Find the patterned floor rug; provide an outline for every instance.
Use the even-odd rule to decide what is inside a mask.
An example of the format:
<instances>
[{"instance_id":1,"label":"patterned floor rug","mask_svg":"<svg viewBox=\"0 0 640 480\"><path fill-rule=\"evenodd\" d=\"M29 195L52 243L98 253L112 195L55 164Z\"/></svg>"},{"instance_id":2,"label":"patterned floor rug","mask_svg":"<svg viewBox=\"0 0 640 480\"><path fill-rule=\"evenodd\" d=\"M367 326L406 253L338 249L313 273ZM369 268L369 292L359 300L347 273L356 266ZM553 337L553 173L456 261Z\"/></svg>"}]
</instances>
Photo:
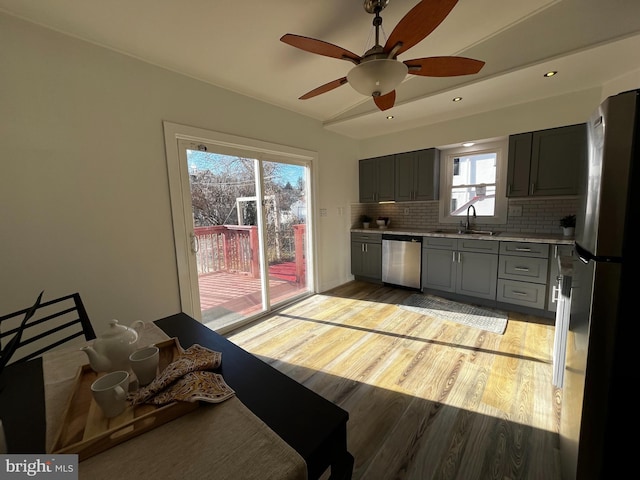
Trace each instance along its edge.
<instances>
[{"instance_id":1,"label":"patterned floor rug","mask_svg":"<svg viewBox=\"0 0 640 480\"><path fill-rule=\"evenodd\" d=\"M397 306L404 309L417 313L432 317L450 321L469 326L474 327L498 334L503 334L506 328L508 316L506 312L501 311L489 308L485 308L461 303L427 294L413 294Z\"/></svg>"}]
</instances>

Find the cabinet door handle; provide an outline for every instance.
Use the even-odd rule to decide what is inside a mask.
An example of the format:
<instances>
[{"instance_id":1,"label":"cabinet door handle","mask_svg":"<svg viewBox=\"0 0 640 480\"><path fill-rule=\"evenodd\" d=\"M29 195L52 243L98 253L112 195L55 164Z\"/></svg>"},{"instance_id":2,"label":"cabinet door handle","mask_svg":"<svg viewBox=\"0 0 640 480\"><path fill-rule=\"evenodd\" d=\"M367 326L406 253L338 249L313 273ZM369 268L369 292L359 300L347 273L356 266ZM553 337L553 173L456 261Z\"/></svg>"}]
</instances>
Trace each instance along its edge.
<instances>
[{"instance_id":1,"label":"cabinet door handle","mask_svg":"<svg viewBox=\"0 0 640 480\"><path fill-rule=\"evenodd\" d=\"M527 267L514 267L515 272L516 271L524 272L528 272L531 270Z\"/></svg>"},{"instance_id":2,"label":"cabinet door handle","mask_svg":"<svg viewBox=\"0 0 640 480\"><path fill-rule=\"evenodd\" d=\"M527 293L526 292L516 291L512 291L513 294L517 296L527 296Z\"/></svg>"},{"instance_id":3,"label":"cabinet door handle","mask_svg":"<svg viewBox=\"0 0 640 480\"><path fill-rule=\"evenodd\" d=\"M557 244L556 246L555 244L554 249L554 258L558 258L559 249Z\"/></svg>"},{"instance_id":4,"label":"cabinet door handle","mask_svg":"<svg viewBox=\"0 0 640 480\"><path fill-rule=\"evenodd\" d=\"M456 261L456 252L454 251L452 251L452 262L455 263Z\"/></svg>"},{"instance_id":5,"label":"cabinet door handle","mask_svg":"<svg viewBox=\"0 0 640 480\"><path fill-rule=\"evenodd\" d=\"M516 246L515 251L522 252L531 252L532 250L531 248L527 247L517 247Z\"/></svg>"},{"instance_id":6,"label":"cabinet door handle","mask_svg":"<svg viewBox=\"0 0 640 480\"><path fill-rule=\"evenodd\" d=\"M531 196L532 195L534 194L535 187L535 183L531 183L530 192Z\"/></svg>"},{"instance_id":7,"label":"cabinet door handle","mask_svg":"<svg viewBox=\"0 0 640 480\"><path fill-rule=\"evenodd\" d=\"M461 261L461 252L458 252L458 263L461 263L462 259Z\"/></svg>"}]
</instances>

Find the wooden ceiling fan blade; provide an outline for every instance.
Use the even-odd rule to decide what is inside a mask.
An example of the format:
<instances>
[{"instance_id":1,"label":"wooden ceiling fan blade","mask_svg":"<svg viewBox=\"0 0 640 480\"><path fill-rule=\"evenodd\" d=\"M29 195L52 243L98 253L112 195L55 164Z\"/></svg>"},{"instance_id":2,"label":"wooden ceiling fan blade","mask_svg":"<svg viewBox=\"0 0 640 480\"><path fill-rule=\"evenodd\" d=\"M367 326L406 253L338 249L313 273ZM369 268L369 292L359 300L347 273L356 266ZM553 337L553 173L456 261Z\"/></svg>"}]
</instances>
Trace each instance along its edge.
<instances>
[{"instance_id":1,"label":"wooden ceiling fan blade","mask_svg":"<svg viewBox=\"0 0 640 480\"><path fill-rule=\"evenodd\" d=\"M384 95L373 97L375 103L382 112L393 107L395 103L396 95L395 89L394 90Z\"/></svg>"},{"instance_id":2,"label":"wooden ceiling fan blade","mask_svg":"<svg viewBox=\"0 0 640 480\"><path fill-rule=\"evenodd\" d=\"M398 42L402 42L402 45L396 53L398 55L412 47L428 36L448 15L459 0L423 0L406 14L393 30L384 47L385 52L389 53Z\"/></svg>"},{"instance_id":3,"label":"wooden ceiling fan blade","mask_svg":"<svg viewBox=\"0 0 640 480\"><path fill-rule=\"evenodd\" d=\"M283 42L300 49L313 53L339 59L348 60L358 64L362 58L360 56L343 48L324 41L298 35L290 34L285 34L279 39Z\"/></svg>"},{"instance_id":4,"label":"wooden ceiling fan blade","mask_svg":"<svg viewBox=\"0 0 640 480\"><path fill-rule=\"evenodd\" d=\"M347 83L347 77L343 77L332 81L314 89L305 94L298 99L303 100L311 98L334 89Z\"/></svg>"},{"instance_id":5,"label":"wooden ceiling fan blade","mask_svg":"<svg viewBox=\"0 0 640 480\"><path fill-rule=\"evenodd\" d=\"M431 57L409 60L403 62L409 69L408 74L433 77L446 77L468 75L478 73L486 63L483 61L464 57L450 56L441 56L439 57Z\"/></svg>"}]
</instances>

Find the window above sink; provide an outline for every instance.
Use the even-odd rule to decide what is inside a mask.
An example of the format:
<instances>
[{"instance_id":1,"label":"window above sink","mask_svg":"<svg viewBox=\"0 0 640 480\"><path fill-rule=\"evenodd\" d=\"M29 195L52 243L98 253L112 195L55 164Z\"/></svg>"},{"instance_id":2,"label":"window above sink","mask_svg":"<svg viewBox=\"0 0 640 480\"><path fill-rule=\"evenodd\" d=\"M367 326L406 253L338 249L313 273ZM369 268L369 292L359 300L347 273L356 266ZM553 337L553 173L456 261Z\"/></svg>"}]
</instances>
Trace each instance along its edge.
<instances>
[{"instance_id":1,"label":"window above sink","mask_svg":"<svg viewBox=\"0 0 640 480\"><path fill-rule=\"evenodd\" d=\"M482 224L502 224L507 222L507 200L504 194L507 168L507 161L508 139L500 141L480 144L469 147L459 146L441 149L441 188L439 218L439 223L450 223L461 224L468 230L474 230L467 227L466 221L468 210L472 205L476 212L476 217L472 221Z\"/></svg>"}]
</instances>

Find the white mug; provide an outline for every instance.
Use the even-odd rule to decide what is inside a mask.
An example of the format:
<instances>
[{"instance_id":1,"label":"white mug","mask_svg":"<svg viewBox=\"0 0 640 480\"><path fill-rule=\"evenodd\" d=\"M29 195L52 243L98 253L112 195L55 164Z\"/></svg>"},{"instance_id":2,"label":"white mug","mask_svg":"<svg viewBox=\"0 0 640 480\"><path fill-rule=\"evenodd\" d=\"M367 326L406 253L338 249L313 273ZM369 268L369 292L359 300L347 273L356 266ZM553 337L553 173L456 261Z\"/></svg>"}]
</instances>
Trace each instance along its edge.
<instances>
[{"instance_id":1,"label":"white mug","mask_svg":"<svg viewBox=\"0 0 640 480\"><path fill-rule=\"evenodd\" d=\"M126 371L114 371L103 376L94 381L91 386L92 393L95 400L107 418L115 417L124 411L126 407L126 399L128 391L129 379L129 373Z\"/></svg>"},{"instance_id":2,"label":"white mug","mask_svg":"<svg viewBox=\"0 0 640 480\"><path fill-rule=\"evenodd\" d=\"M150 346L137 350L129 355L129 359L130 365L138 380L139 386L144 386L150 384L156 377L159 360L159 348L156 346Z\"/></svg>"}]
</instances>

